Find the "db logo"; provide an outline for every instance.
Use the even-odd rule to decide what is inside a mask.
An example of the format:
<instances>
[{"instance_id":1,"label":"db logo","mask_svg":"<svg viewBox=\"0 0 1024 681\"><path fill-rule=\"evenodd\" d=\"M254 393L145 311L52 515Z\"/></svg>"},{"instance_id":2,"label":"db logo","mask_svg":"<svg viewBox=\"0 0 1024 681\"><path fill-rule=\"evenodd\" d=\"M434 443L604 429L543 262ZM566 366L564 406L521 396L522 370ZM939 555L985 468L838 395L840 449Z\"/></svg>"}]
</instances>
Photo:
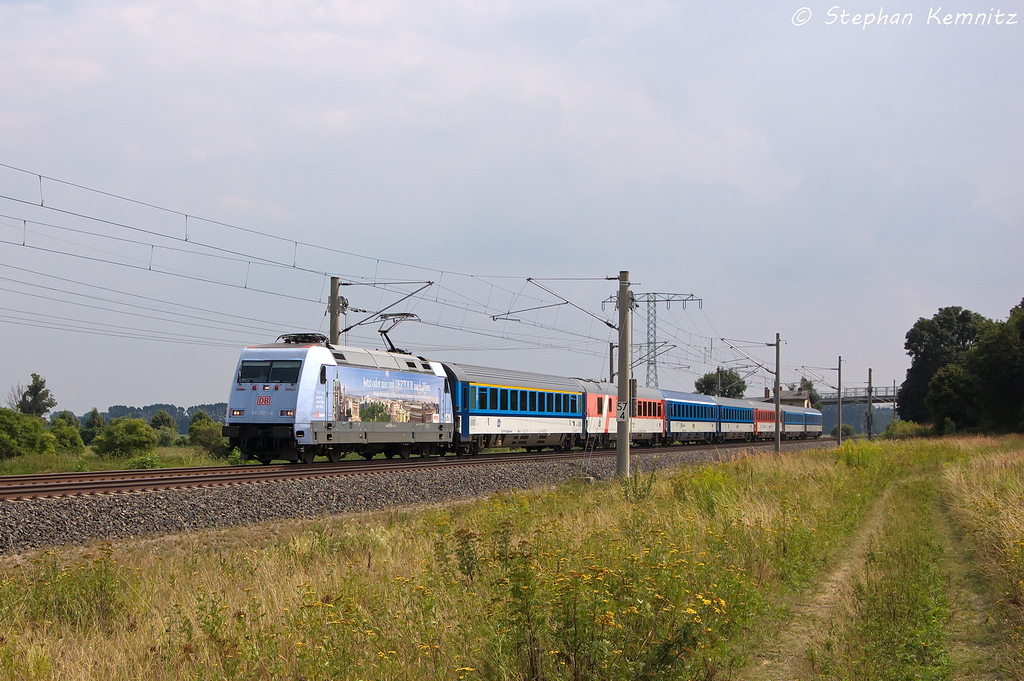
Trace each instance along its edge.
<instances>
[{"instance_id":1,"label":"db logo","mask_svg":"<svg viewBox=\"0 0 1024 681\"><path fill-rule=\"evenodd\" d=\"M258 396L256 401L257 406L269 406L271 403L271 396Z\"/></svg>"}]
</instances>

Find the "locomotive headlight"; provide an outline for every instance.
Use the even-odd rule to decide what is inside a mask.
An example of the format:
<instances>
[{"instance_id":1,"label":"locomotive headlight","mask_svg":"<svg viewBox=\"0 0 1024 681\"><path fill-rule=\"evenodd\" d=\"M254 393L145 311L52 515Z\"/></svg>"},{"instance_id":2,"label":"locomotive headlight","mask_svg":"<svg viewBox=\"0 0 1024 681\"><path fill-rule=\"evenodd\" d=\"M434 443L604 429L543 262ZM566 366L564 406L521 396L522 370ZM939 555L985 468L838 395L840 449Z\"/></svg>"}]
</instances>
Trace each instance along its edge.
<instances>
[{"instance_id":1,"label":"locomotive headlight","mask_svg":"<svg viewBox=\"0 0 1024 681\"><path fill-rule=\"evenodd\" d=\"M234 409L232 410L231 411L231 416L243 416L244 414L244 410L240 409Z\"/></svg>"},{"instance_id":2,"label":"locomotive headlight","mask_svg":"<svg viewBox=\"0 0 1024 681\"><path fill-rule=\"evenodd\" d=\"M293 417L294 415L294 410L281 410L280 412L280 416L285 417Z\"/></svg>"}]
</instances>

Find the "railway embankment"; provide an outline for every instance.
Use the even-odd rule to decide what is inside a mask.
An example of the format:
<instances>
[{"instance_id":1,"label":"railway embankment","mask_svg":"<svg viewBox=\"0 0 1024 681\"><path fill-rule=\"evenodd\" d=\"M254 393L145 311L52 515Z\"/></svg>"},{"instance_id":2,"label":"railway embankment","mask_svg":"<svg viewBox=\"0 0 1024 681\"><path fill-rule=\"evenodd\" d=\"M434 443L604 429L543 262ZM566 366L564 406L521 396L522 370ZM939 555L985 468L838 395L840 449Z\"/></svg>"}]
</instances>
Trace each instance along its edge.
<instances>
[{"instance_id":1,"label":"railway embankment","mask_svg":"<svg viewBox=\"0 0 1024 681\"><path fill-rule=\"evenodd\" d=\"M382 510L386 508L477 498L496 493L556 484L576 478L610 479L615 471L614 457L588 456L581 453L580 458L463 466L443 469L373 472L357 475L116 494L96 494L0 502L0 555L47 547L230 527L270 521ZM640 472L687 464L730 460L744 450L714 447L703 449L671 450L633 454L635 469ZM788 449L801 449L821 443L799 442L785 444Z\"/></svg>"}]
</instances>

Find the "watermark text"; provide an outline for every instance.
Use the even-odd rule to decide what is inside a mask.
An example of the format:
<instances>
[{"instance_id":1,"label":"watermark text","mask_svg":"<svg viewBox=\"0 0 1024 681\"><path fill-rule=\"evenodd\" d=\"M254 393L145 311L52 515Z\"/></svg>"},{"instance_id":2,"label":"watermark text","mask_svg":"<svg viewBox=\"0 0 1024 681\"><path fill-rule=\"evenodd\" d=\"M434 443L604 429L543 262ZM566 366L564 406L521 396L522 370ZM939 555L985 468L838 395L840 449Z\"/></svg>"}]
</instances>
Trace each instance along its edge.
<instances>
[{"instance_id":1,"label":"watermark text","mask_svg":"<svg viewBox=\"0 0 1024 681\"><path fill-rule=\"evenodd\" d=\"M834 5L825 12L821 23L830 26L854 26L866 31L869 26L909 26L913 24L915 16L913 12L887 11L881 6L877 12L851 12L839 5ZM929 26L1009 26L1018 24L1018 15L993 8L986 12L952 12L939 7L930 7L925 22ZM796 26L802 26L811 22L814 12L808 7L801 7L792 14L791 23Z\"/></svg>"}]
</instances>

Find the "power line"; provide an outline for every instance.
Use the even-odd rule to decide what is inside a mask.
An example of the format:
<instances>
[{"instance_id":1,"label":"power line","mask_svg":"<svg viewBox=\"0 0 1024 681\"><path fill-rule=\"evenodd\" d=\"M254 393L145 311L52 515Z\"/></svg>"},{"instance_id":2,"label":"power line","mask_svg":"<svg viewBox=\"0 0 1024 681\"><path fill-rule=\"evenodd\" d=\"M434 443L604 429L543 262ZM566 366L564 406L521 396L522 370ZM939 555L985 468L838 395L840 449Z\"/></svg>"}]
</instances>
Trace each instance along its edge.
<instances>
[{"instance_id":1,"label":"power line","mask_svg":"<svg viewBox=\"0 0 1024 681\"><path fill-rule=\"evenodd\" d=\"M261 322L273 326L281 326L276 322L271 322L266 320L254 319L250 316L246 316L212 310L192 305L185 304L118 290L51 274L40 272L0 262L0 266L19 271L41 276L75 285L95 289L146 301L179 307L186 309L220 316ZM18 282L28 285L43 288L47 287L27 282ZM67 292L73 295L86 295L72 292ZM17 282L20 280L6 279ZM180 315L183 313L171 313ZM127 303L117 303L127 305Z\"/></svg>"},{"instance_id":2,"label":"power line","mask_svg":"<svg viewBox=\"0 0 1024 681\"><path fill-rule=\"evenodd\" d=\"M4 163L0 163L1 167L39 178L41 184L43 179L93 193L178 216L183 218L187 229L188 220L196 220L246 233L260 236L302 246L314 248L320 251L329 252L356 258L432 272L441 272L455 276L489 279L521 279L521 276L503 275L482 275L449 270L440 270L393 260L379 258L358 253L284 237L274 234L236 225L231 223L206 218L106 191L71 182ZM21 199L12 199L26 204L43 208L48 208L42 198L42 188L40 187L41 198L39 204ZM183 240L190 241L186 230Z\"/></svg>"}]
</instances>

